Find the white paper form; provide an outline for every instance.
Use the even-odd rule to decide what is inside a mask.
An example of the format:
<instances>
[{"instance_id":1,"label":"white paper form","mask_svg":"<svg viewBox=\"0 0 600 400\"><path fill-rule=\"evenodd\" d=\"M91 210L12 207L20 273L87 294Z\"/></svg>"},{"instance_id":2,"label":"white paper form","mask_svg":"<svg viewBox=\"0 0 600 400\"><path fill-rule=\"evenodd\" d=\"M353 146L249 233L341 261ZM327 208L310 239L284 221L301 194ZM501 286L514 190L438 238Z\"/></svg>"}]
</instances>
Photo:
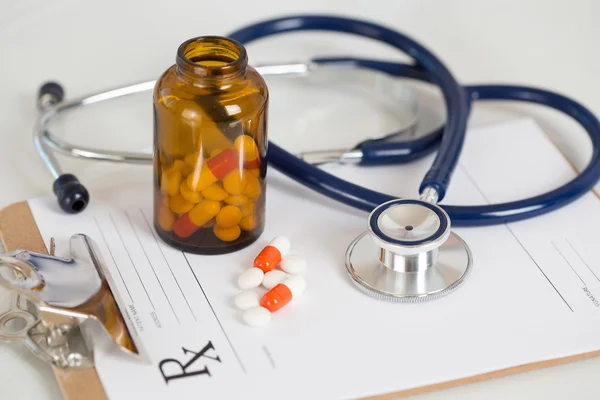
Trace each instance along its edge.
<instances>
[{"instance_id":1,"label":"white paper form","mask_svg":"<svg viewBox=\"0 0 600 400\"><path fill-rule=\"evenodd\" d=\"M267 222L264 234L254 245L230 255L204 256L185 254L165 245L152 231L150 184L93 194L90 206L81 216L66 215L56 208L53 197L29 202L44 239L57 238L57 254L66 256L68 236L84 232L98 243L111 273L111 286L134 331L134 338L147 351L150 362L146 364L101 351L95 356L98 373L110 399L130 399L132 394L149 399L187 398L347 399L402 390L477 375L496 370L600 349L600 257L595 250L595 229L600 223L600 199L592 192L561 210L530 220L506 225L454 229L470 245L474 259L473 271L463 287L443 299L421 304L394 304L372 299L355 288L345 273L344 256L348 243L366 228L366 214L328 199L270 169L267 192ZM573 178L575 173L541 130L529 119L471 130L444 204L481 204L513 200L548 191ZM244 325L232 299L237 294L236 279L274 235L288 235L292 244L291 251L308 258L307 287L304 295L273 315L270 325L257 329ZM393 195L415 197L418 186L434 156L402 166L373 167L327 166L329 172L358 184Z\"/></svg>"}]
</instances>

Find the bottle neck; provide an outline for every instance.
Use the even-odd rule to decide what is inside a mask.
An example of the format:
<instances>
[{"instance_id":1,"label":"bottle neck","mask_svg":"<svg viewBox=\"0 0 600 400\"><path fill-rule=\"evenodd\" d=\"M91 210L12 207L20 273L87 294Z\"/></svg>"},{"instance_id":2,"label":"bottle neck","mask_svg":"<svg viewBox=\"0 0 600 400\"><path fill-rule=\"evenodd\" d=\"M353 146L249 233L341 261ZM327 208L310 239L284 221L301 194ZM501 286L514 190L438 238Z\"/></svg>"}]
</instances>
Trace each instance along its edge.
<instances>
[{"instance_id":1,"label":"bottle neck","mask_svg":"<svg viewBox=\"0 0 600 400\"><path fill-rule=\"evenodd\" d=\"M185 84L212 91L224 90L231 86L236 80L243 79L246 75L248 60L245 48L238 42L228 38L215 36L204 36L186 41L178 49L176 61L176 69L178 78Z\"/></svg>"}]
</instances>

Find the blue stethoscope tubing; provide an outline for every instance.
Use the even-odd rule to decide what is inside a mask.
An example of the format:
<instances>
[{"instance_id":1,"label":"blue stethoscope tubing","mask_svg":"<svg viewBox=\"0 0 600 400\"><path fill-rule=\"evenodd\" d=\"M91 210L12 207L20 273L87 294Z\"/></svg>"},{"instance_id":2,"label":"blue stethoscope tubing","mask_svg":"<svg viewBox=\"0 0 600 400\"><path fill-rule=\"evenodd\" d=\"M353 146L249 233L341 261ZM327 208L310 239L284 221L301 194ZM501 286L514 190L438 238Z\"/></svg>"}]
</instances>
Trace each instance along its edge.
<instances>
[{"instance_id":1,"label":"blue stethoscope tubing","mask_svg":"<svg viewBox=\"0 0 600 400\"><path fill-rule=\"evenodd\" d=\"M562 95L531 87L503 85L488 85L460 86L445 66L429 51L408 37L382 26L360 20L338 17L314 15L300 15L267 20L245 27L230 34L229 37L245 45L255 40L272 35L298 31L330 31L354 34L386 43L402 51L415 59L416 66L383 61L347 58L334 58L313 60L318 63L340 63L370 68L396 76L419 80L437 85L441 91L447 112L446 122L443 127L423 137L406 142L403 147L394 143L395 151L388 151L392 146L384 141L367 142L362 148L363 154L362 165L408 162L437 150L436 158L421 183L419 192L430 186L439 193L438 202L443 199L461 152L472 102L482 100L510 100L528 102L553 108L570 116L584 128L590 137L593 148L591 158L586 167L578 176L557 189L526 199L496 204L473 206L458 206L439 204L448 214L454 227L497 225L528 219L553 211L574 201L592 189L600 178L600 121L584 106ZM268 146L267 160L273 167L294 180L326 196L355 208L370 212L379 205L396 197L365 188L336 177L308 163L270 142Z\"/></svg>"}]
</instances>

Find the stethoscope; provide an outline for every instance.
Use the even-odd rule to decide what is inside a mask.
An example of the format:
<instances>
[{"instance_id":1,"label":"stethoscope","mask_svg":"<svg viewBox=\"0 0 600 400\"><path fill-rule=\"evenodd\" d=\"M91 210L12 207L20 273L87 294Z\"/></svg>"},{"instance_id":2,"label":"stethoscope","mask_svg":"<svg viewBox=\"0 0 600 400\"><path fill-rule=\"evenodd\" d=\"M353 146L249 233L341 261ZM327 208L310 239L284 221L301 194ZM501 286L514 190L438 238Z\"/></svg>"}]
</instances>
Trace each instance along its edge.
<instances>
[{"instance_id":1,"label":"stethoscope","mask_svg":"<svg viewBox=\"0 0 600 400\"><path fill-rule=\"evenodd\" d=\"M372 296L390 301L407 302L422 301L441 297L458 288L469 275L473 263L471 251L463 239L451 230L451 226L481 226L513 222L538 216L565 206L591 190L600 177L600 157L597 150L600 137L600 121L587 109L569 98L544 90L519 86L497 85L460 86L447 68L428 50L408 37L382 26L359 20L329 16L291 16L256 23L227 35L243 44L272 35L297 31L333 31L361 36L385 43L404 52L416 61L413 65L374 60L347 58L318 59L305 64L264 67L262 74L284 74L309 71L311 66L338 65L376 71L391 77L405 77L435 84L440 89L445 103L446 121L443 127L424 136L400 141L367 140L347 151L328 153L321 160L335 160L363 165L401 164L438 151L419 188L420 197L416 199L400 199L353 184L331 175L312 163L271 143L268 148L268 162L283 174L324 195L353 207L370 212L366 231L351 242L346 254L346 268L353 281L361 289ZM526 199L498 204L475 206L459 206L439 205L445 195L462 149L471 103L477 100L515 100L544 105L565 113L580 123L590 136L593 148L590 162L576 178L557 189ZM87 205L90 195L74 175L62 171L52 151L72 156L106 161L148 164L152 162L152 154L109 151L75 146L51 134L46 127L52 118L66 110L152 89L155 81L148 81L64 103L62 87L54 83L45 84L40 90L38 105L42 112L35 130L34 143L42 159L55 179L53 189L63 210L70 213L80 213ZM414 125L409 124L392 135L400 135Z\"/></svg>"}]
</instances>

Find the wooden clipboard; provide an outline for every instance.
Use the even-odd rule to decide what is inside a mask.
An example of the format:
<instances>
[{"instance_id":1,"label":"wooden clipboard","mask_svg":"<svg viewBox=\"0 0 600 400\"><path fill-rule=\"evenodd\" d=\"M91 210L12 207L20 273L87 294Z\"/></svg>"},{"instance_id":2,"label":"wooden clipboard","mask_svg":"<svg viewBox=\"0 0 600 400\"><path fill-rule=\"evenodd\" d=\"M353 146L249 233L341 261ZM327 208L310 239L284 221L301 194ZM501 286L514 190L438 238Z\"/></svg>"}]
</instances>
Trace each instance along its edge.
<instances>
[{"instance_id":1,"label":"wooden clipboard","mask_svg":"<svg viewBox=\"0 0 600 400\"><path fill-rule=\"evenodd\" d=\"M49 254L27 202L18 202L0 210L0 236L6 251L21 249ZM59 368L52 368L65 400L103 400L108 399L103 388L95 368L73 370L66 372Z\"/></svg>"},{"instance_id":2,"label":"wooden clipboard","mask_svg":"<svg viewBox=\"0 0 600 400\"><path fill-rule=\"evenodd\" d=\"M0 236L7 251L22 249L49 254L27 202L23 201L10 205L0 211ZM390 400L459 386L482 381L521 373L538 369L590 358L600 356L600 350L586 353L539 362L531 363L455 380L366 398L365 400ZM53 371L63 395L66 400L103 400L108 399L95 368L75 370L67 372L55 367Z\"/></svg>"}]
</instances>

